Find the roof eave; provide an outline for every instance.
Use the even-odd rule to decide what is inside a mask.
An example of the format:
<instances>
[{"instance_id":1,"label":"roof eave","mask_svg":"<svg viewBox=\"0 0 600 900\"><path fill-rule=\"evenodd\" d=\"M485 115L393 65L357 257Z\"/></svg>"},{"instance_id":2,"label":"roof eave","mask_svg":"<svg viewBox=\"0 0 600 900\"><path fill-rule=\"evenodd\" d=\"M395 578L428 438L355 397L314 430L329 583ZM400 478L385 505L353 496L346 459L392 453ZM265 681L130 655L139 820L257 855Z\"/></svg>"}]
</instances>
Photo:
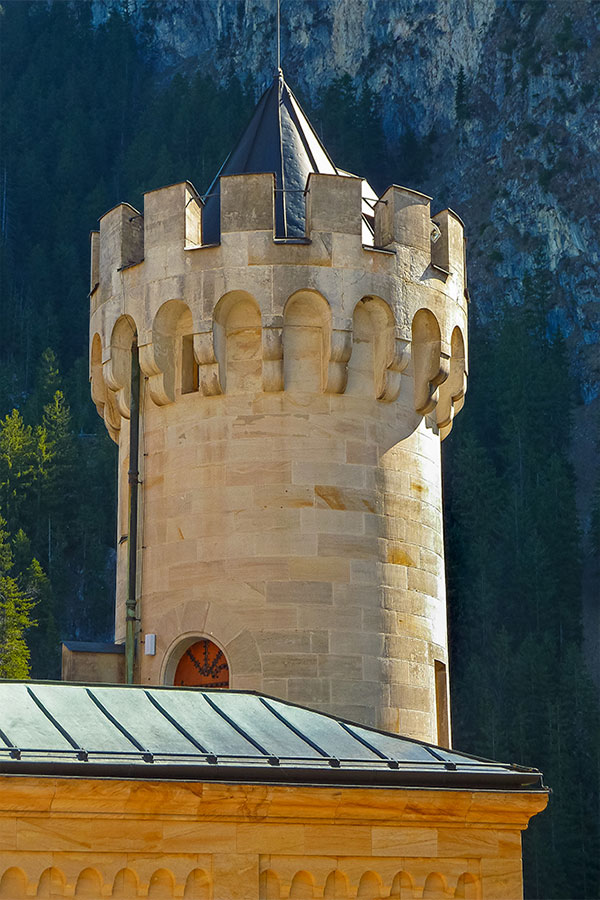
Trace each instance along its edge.
<instances>
[{"instance_id":1,"label":"roof eave","mask_svg":"<svg viewBox=\"0 0 600 900\"><path fill-rule=\"evenodd\" d=\"M0 764L0 774L11 775L56 777L107 778L123 780L215 782L222 783L271 784L353 787L432 789L483 791L521 791L547 792L539 772L502 771L472 772L442 769L426 772L416 769L362 769L335 767L257 766L222 764L182 764L178 765L146 762L126 763L67 761L40 762L17 760L3 760Z\"/></svg>"}]
</instances>

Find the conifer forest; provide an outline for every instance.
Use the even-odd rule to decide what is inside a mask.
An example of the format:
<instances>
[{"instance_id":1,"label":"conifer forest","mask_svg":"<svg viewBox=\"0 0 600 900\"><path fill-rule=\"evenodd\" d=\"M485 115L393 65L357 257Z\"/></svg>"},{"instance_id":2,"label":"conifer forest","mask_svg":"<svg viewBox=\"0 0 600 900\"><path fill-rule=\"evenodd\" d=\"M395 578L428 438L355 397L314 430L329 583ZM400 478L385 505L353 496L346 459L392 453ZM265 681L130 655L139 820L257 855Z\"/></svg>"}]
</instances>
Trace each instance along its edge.
<instances>
[{"instance_id":1,"label":"conifer forest","mask_svg":"<svg viewBox=\"0 0 600 900\"><path fill-rule=\"evenodd\" d=\"M123 199L142 209L142 192L188 179L205 192L265 86L245 77L224 82L202 71L166 72L158 68L148 43L153 19L149 13L145 30L133 26L124 10L94 23L90 2L7 2L1 4L0 309L0 677L59 679L61 640L112 640L117 455L88 394L89 233L99 216ZM535 818L524 835L525 890L527 898L597 898L600 894L600 716L598 694L584 652L582 624L583 559L597 556L600 539L600 482L585 484L592 514L584 523L579 517L573 455L573 417L583 409L581 385L563 332L547 328L553 274L539 257L522 280L519 304L497 297L498 311L492 319L477 315L477 284L471 280L470 383L464 411L443 448L454 745L460 750L541 769L552 792L547 810ZM392 181L419 189L435 153L409 130L392 143L382 121L382 98L341 74L300 98L337 165L367 177L379 193ZM456 87L456 139L468 113L468 82L460 72ZM599 430L593 418L585 427Z\"/></svg>"}]
</instances>

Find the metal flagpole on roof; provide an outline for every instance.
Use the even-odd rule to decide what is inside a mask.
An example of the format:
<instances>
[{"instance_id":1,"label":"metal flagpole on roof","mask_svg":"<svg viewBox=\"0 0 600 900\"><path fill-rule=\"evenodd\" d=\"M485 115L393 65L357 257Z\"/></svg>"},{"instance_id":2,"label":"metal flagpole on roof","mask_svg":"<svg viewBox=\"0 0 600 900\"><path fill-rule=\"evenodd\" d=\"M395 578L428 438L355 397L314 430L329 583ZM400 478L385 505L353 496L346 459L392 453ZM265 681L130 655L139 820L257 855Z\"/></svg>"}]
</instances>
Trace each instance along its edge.
<instances>
[{"instance_id":1,"label":"metal flagpole on roof","mask_svg":"<svg viewBox=\"0 0 600 900\"><path fill-rule=\"evenodd\" d=\"M280 195L282 214L283 233L282 237L287 238L288 234L286 200L285 158L283 142L281 115L281 108L283 100L283 86L284 88L283 74L281 68L281 28L280 5L281 0L277 0L277 72L276 76L278 83L278 104L277 102L281 169L281 191Z\"/></svg>"},{"instance_id":2,"label":"metal flagpole on roof","mask_svg":"<svg viewBox=\"0 0 600 900\"><path fill-rule=\"evenodd\" d=\"M281 65L281 52L280 29L280 0L277 0L277 17L276 21L277 37L277 71L279 72Z\"/></svg>"}]
</instances>

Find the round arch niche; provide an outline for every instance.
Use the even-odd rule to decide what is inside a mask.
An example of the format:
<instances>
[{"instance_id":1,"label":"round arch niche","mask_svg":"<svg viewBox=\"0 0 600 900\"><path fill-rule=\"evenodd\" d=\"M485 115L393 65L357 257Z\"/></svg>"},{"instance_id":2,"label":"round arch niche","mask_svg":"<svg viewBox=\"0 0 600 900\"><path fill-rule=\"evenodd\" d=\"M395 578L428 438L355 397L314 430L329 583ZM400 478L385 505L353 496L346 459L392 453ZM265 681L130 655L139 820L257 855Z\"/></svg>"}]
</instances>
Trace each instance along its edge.
<instances>
[{"instance_id":1,"label":"round arch niche","mask_svg":"<svg viewBox=\"0 0 600 900\"><path fill-rule=\"evenodd\" d=\"M230 675L228 661L222 648L209 638L200 636L194 636L180 642L171 654L165 670L165 683L179 686L229 688L230 684Z\"/></svg>"}]
</instances>

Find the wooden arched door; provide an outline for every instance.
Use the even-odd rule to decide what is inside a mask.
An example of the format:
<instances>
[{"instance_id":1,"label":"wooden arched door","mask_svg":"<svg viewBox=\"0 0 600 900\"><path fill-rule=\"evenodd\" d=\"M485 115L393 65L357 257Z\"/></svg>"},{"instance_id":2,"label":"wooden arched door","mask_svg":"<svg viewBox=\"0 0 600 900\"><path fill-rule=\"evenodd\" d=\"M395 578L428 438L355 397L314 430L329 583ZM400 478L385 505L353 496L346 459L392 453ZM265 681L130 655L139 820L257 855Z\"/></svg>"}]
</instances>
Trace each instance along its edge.
<instances>
[{"instance_id":1,"label":"wooden arched door","mask_svg":"<svg viewBox=\"0 0 600 900\"><path fill-rule=\"evenodd\" d=\"M200 639L190 646L183 654L177 666L174 679L174 686L200 686L222 688L229 688L229 670L227 661L223 652L216 644L208 639Z\"/></svg>"}]
</instances>

